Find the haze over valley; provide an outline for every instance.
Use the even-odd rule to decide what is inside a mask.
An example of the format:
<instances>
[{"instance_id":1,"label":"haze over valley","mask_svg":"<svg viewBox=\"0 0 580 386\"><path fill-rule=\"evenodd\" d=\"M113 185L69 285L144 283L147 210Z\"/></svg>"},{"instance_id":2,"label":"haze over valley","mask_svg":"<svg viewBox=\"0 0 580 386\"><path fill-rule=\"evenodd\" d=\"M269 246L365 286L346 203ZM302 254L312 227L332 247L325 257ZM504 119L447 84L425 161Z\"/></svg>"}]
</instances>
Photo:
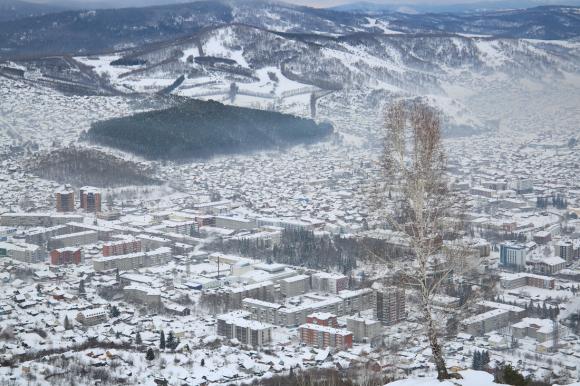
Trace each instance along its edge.
<instances>
[{"instance_id":1,"label":"haze over valley","mask_svg":"<svg viewBox=\"0 0 580 386\"><path fill-rule=\"evenodd\" d=\"M580 349L580 144L580 9L575 5L498 2L458 4L395 3L295 4L261 0L123 3L28 2L0 0L0 385L230 385L498 385L578 385Z\"/></svg>"}]
</instances>

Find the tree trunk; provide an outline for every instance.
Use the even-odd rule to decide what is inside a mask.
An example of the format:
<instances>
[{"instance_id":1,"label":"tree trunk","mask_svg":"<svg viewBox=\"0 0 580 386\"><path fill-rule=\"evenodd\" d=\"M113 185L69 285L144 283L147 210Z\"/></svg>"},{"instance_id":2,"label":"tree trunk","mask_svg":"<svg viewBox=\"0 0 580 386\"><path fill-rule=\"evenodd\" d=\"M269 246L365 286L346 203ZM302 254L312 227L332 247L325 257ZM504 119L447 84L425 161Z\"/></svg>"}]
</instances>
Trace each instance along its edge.
<instances>
[{"instance_id":1,"label":"tree trunk","mask_svg":"<svg viewBox=\"0 0 580 386\"><path fill-rule=\"evenodd\" d=\"M451 378L447 370L445 361L441 347L438 341L437 332L432 319L431 313L427 305L424 309L424 314L427 330L427 334L432 352L433 360L435 363L438 375L437 378L440 381L446 380Z\"/></svg>"}]
</instances>

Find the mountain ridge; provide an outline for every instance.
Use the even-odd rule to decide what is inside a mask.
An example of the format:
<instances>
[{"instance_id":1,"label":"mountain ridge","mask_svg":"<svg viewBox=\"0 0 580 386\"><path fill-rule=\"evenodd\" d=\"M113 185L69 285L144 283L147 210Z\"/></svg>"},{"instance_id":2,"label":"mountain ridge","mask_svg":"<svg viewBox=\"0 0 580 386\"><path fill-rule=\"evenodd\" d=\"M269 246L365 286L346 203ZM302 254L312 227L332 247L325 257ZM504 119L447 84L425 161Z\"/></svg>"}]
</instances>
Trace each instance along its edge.
<instances>
[{"instance_id":1,"label":"mountain ridge","mask_svg":"<svg viewBox=\"0 0 580 386\"><path fill-rule=\"evenodd\" d=\"M335 36L364 32L431 33L455 33L488 35L500 37L541 39L552 40L580 37L580 8L568 7L541 7L505 12L498 11L463 14L441 14L413 15L397 13L385 13L371 18L365 15L277 3L252 1L237 3L222 1L200 1L191 3L160 6L82 11L68 11L9 21L0 22L0 41L4 42L0 57L13 58L31 55L82 54L86 55L108 52L191 36L207 28L235 23L246 24L283 33L309 33Z\"/></svg>"}]
</instances>

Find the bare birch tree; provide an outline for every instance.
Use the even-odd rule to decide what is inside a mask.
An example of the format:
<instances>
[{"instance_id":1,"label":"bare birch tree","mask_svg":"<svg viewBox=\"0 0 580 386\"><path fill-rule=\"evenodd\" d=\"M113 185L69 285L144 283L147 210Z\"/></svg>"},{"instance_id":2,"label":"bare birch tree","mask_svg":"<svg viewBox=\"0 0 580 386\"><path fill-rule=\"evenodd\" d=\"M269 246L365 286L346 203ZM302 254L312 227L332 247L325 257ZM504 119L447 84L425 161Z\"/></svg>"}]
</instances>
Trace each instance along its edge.
<instances>
[{"instance_id":1,"label":"bare birch tree","mask_svg":"<svg viewBox=\"0 0 580 386\"><path fill-rule=\"evenodd\" d=\"M443 146L440 119L436 111L421 102L407 102L399 101L388 107L385 114L384 145L380 166L380 178L374 192L375 214L394 231L402 235L408 244L413 260L404 266L398 265L397 284L407 288L415 294L422 319L421 323L431 349L439 380L451 378L446 366L443 348L438 332L442 326L435 316L434 306L437 298L451 281L474 268L470 251L461 240L460 201L448 188L446 173L446 155ZM384 260L392 264L388 256L383 256Z\"/></svg>"}]
</instances>

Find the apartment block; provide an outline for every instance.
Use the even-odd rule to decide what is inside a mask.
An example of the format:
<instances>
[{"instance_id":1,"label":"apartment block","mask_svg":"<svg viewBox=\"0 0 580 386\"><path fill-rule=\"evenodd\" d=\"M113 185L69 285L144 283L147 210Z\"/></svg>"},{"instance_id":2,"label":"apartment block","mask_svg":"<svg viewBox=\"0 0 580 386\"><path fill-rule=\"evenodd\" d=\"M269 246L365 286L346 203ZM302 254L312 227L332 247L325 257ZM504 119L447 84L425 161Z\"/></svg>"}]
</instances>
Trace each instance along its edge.
<instances>
[{"instance_id":1,"label":"apartment block","mask_svg":"<svg viewBox=\"0 0 580 386\"><path fill-rule=\"evenodd\" d=\"M145 234L140 234L135 237L141 242L142 250L146 251L163 247L167 247L171 244L171 240L166 238L159 237Z\"/></svg>"},{"instance_id":2,"label":"apartment block","mask_svg":"<svg viewBox=\"0 0 580 386\"><path fill-rule=\"evenodd\" d=\"M348 277L340 274L321 272L317 272L311 276L311 285L313 290L316 291L334 294L338 294L339 292L348 288Z\"/></svg>"},{"instance_id":3,"label":"apartment block","mask_svg":"<svg viewBox=\"0 0 580 386\"><path fill-rule=\"evenodd\" d=\"M253 229L257 227L255 220L236 217L215 216L215 226L221 228L237 230L249 230Z\"/></svg>"},{"instance_id":4,"label":"apartment block","mask_svg":"<svg viewBox=\"0 0 580 386\"><path fill-rule=\"evenodd\" d=\"M377 291L376 296L376 303L377 317L384 325L392 325L398 323L406 318L406 311L405 292L403 289L396 287L385 287Z\"/></svg>"},{"instance_id":5,"label":"apartment block","mask_svg":"<svg viewBox=\"0 0 580 386\"><path fill-rule=\"evenodd\" d=\"M91 326L103 323L108 320L108 313L106 309L102 308L98 308L94 309L90 309L81 311L77 314L76 320L85 326Z\"/></svg>"},{"instance_id":6,"label":"apartment block","mask_svg":"<svg viewBox=\"0 0 580 386\"><path fill-rule=\"evenodd\" d=\"M506 289L512 289L521 287L526 286L531 286L539 288L550 289L555 289L555 279L547 276L538 275L530 273L502 273L500 280L501 286Z\"/></svg>"},{"instance_id":7,"label":"apartment block","mask_svg":"<svg viewBox=\"0 0 580 386\"><path fill-rule=\"evenodd\" d=\"M505 310L509 312L509 317L511 322L519 322L522 318L526 316L526 311L524 308L508 304L484 300L477 303L481 310L482 311L487 311L497 309Z\"/></svg>"},{"instance_id":8,"label":"apartment block","mask_svg":"<svg viewBox=\"0 0 580 386\"><path fill-rule=\"evenodd\" d=\"M559 323L549 319L529 318L525 318L518 323L512 325L512 334L514 338L519 339L529 337L534 339L541 343L553 339L556 331L555 329L559 329Z\"/></svg>"},{"instance_id":9,"label":"apartment block","mask_svg":"<svg viewBox=\"0 0 580 386\"><path fill-rule=\"evenodd\" d=\"M279 324L278 315L278 310L284 306L277 303L269 302L261 300L249 298L242 299L242 306L243 310L249 313L249 317L253 320L259 321L276 325Z\"/></svg>"},{"instance_id":10,"label":"apartment block","mask_svg":"<svg viewBox=\"0 0 580 386\"><path fill-rule=\"evenodd\" d=\"M530 179L516 179L508 182L508 188L516 191L517 194L522 194L529 193L533 192L533 181Z\"/></svg>"},{"instance_id":11,"label":"apartment block","mask_svg":"<svg viewBox=\"0 0 580 386\"><path fill-rule=\"evenodd\" d=\"M107 241L111 240L112 236L117 235L115 234L121 233L121 230L97 225L89 224L74 222L70 222L66 224L69 228L70 232L93 231L97 233L98 240L103 241Z\"/></svg>"},{"instance_id":12,"label":"apartment block","mask_svg":"<svg viewBox=\"0 0 580 386\"><path fill-rule=\"evenodd\" d=\"M234 288L230 291L229 295L230 303L233 308L241 308L243 299L249 298L267 301L270 301L274 299L274 283L270 280L262 282L256 283Z\"/></svg>"},{"instance_id":13,"label":"apartment block","mask_svg":"<svg viewBox=\"0 0 580 386\"><path fill-rule=\"evenodd\" d=\"M257 348L271 344L273 326L269 324L247 319L248 314L240 311L236 311L231 313L221 315L217 317L217 334L225 337L229 339L236 339L243 344Z\"/></svg>"},{"instance_id":14,"label":"apartment block","mask_svg":"<svg viewBox=\"0 0 580 386\"><path fill-rule=\"evenodd\" d=\"M0 242L0 256L8 257L22 262L29 263L33 263L40 262L45 260L47 255L45 250L38 246L33 244Z\"/></svg>"},{"instance_id":15,"label":"apartment block","mask_svg":"<svg viewBox=\"0 0 580 386\"><path fill-rule=\"evenodd\" d=\"M339 316L355 314L362 311L370 309L375 309L376 305L376 293L370 287L357 290L346 290L342 291L337 295L341 302L339 309Z\"/></svg>"},{"instance_id":16,"label":"apartment block","mask_svg":"<svg viewBox=\"0 0 580 386\"><path fill-rule=\"evenodd\" d=\"M17 229L13 227L10 227L0 226L0 241L7 241L8 237L16 233ZM29 241L26 242L29 243Z\"/></svg>"},{"instance_id":17,"label":"apartment block","mask_svg":"<svg viewBox=\"0 0 580 386\"><path fill-rule=\"evenodd\" d=\"M101 192L98 188L86 186L80 189L80 207L88 212L101 212L101 207L102 197Z\"/></svg>"},{"instance_id":18,"label":"apartment block","mask_svg":"<svg viewBox=\"0 0 580 386\"><path fill-rule=\"evenodd\" d=\"M78 246L97 243L98 239L98 233L95 231L81 231L83 232L70 233L52 237L48 240L48 245L50 249L53 249L69 247Z\"/></svg>"},{"instance_id":19,"label":"apartment block","mask_svg":"<svg viewBox=\"0 0 580 386\"><path fill-rule=\"evenodd\" d=\"M314 324L328 327L332 327L336 328L338 327L337 316L334 314L326 312L316 312L307 316L306 320L306 324Z\"/></svg>"},{"instance_id":20,"label":"apartment block","mask_svg":"<svg viewBox=\"0 0 580 386\"><path fill-rule=\"evenodd\" d=\"M481 197L491 198L495 196L496 195L496 191L492 189L490 189L483 187L473 187L469 190L471 195L483 196Z\"/></svg>"},{"instance_id":21,"label":"apartment block","mask_svg":"<svg viewBox=\"0 0 580 386\"><path fill-rule=\"evenodd\" d=\"M282 296L288 297L292 297L305 294L310 291L310 277L306 275L299 275L280 280L280 292Z\"/></svg>"},{"instance_id":22,"label":"apartment block","mask_svg":"<svg viewBox=\"0 0 580 386\"><path fill-rule=\"evenodd\" d=\"M525 268L526 262L526 247L522 244L508 242L500 245L500 264L504 266L520 268L520 269Z\"/></svg>"},{"instance_id":23,"label":"apartment block","mask_svg":"<svg viewBox=\"0 0 580 386\"><path fill-rule=\"evenodd\" d=\"M39 245L45 245L51 237L62 235L68 233L68 227L65 225L59 225L50 227L47 228L30 230L25 233L25 240L27 243Z\"/></svg>"},{"instance_id":24,"label":"apartment block","mask_svg":"<svg viewBox=\"0 0 580 386\"><path fill-rule=\"evenodd\" d=\"M347 330L315 324L304 324L299 327L301 341L308 345L323 349L326 348L333 348L337 350L344 350L352 348L353 340L353 334Z\"/></svg>"},{"instance_id":25,"label":"apartment block","mask_svg":"<svg viewBox=\"0 0 580 386\"><path fill-rule=\"evenodd\" d=\"M566 260L563 259L557 256L551 256L553 257L548 257L538 261L531 261L533 268L534 272L541 274L554 274L561 270L565 268Z\"/></svg>"},{"instance_id":26,"label":"apartment block","mask_svg":"<svg viewBox=\"0 0 580 386\"><path fill-rule=\"evenodd\" d=\"M477 304L483 309L487 311L464 320L460 323L464 332L474 335L482 335L486 333L506 327L511 324L519 322L526 315L526 310L523 308L511 305L488 301L482 301Z\"/></svg>"},{"instance_id":27,"label":"apartment block","mask_svg":"<svg viewBox=\"0 0 580 386\"><path fill-rule=\"evenodd\" d=\"M139 252L130 254L114 256L102 257L93 259L93 267L95 271L100 271L117 269L122 270L129 270L160 265L165 264L171 257L171 249L167 247L162 247L155 250L144 252Z\"/></svg>"},{"instance_id":28,"label":"apartment block","mask_svg":"<svg viewBox=\"0 0 580 386\"><path fill-rule=\"evenodd\" d=\"M83 260L84 254L81 248L68 247L70 248L63 248L52 250L50 253L50 261L52 265L57 265L80 264Z\"/></svg>"},{"instance_id":29,"label":"apartment block","mask_svg":"<svg viewBox=\"0 0 580 386\"><path fill-rule=\"evenodd\" d=\"M501 309L494 309L474 316L461 321L462 330L471 335L481 336L491 331L498 330L509 325L511 321L509 310Z\"/></svg>"},{"instance_id":30,"label":"apartment block","mask_svg":"<svg viewBox=\"0 0 580 386\"><path fill-rule=\"evenodd\" d=\"M340 316L355 314L362 311L375 308L375 295L373 290L368 288L355 291L343 291L337 296L322 300L289 307L270 302L260 302L246 299L242 302L244 310L248 311L251 315L252 320L265 321L282 326L292 327L307 323L309 315L313 314L328 313Z\"/></svg>"},{"instance_id":31,"label":"apartment block","mask_svg":"<svg viewBox=\"0 0 580 386\"><path fill-rule=\"evenodd\" d=\"M191 235L193 230L195 230L197 224L194 220L188 221L179 221L165 220L162 225L164 226L166 232L181 234L186 235Z\"/></svg>"},{"instance_id":32,"label":"apartment block","mask_svg":"<svg viewBox=\"0 0 580 386\"><path fill-rule=\"evenodd\" d=\"M161 292L157 289L152 288L142 285L133 284L128 286L123 287L123 294L127 300L154 307L162 305L161 296Z\"/></svg>"},{"instance_id":33,"label":"apartment block","mask_svg":"<svg viewBox=\"0 0 580 386\"><path fill-rule=\"evenodd\" d=\"M381 323L379 321L358 317L347 317L347 329L353 333L353 337L355 342L372 342L381 336L383 328Z\"/></svg>"},{"instance_id":34,"label":"apartment block","mask_svg":"<svg viewBox=\"0 0 580 386\"><path fill-rule=\"evenodd\" d=\"M122 255L140 252L142 248L141 240L132 238L128 239L105 243L103 246L102 253L104 257Z\"/></svg>"},{"instance_id":35,"label":"apartment block","mask_svg":"<svg viewBox=\"0 0 580 386\"><path fill-rule=\"evenodd\" d=\"M70 212L74 211L75 207L75 202L74 193L71 189L63 188L55 192L56 208L57 212Z\"/></svg>"},{"instance_id":36,"label":"apartment block","mask_svg":"<svg viewBox=\"0 0 580 386\"><path fill-rule=\"evenodd\" d=\"M59 214L37 213L7 213L0 215L0 225L4 226L23 227L48 227L65 224L69 222L83 222L83 217L79 215L69 214Z\"/></svg>"},{"instance_id":37,"label":"apartment block","mask_svg":"<svg viewBox=\"0 0 580 386\"><path fill-rule=\"evenodd\" d=\"M580 258L580 241L578 240L570 241L572 240L561 240L556 245L556 251L559 257L567 261L574 259Z\"/></svg>"}]
</instances>

